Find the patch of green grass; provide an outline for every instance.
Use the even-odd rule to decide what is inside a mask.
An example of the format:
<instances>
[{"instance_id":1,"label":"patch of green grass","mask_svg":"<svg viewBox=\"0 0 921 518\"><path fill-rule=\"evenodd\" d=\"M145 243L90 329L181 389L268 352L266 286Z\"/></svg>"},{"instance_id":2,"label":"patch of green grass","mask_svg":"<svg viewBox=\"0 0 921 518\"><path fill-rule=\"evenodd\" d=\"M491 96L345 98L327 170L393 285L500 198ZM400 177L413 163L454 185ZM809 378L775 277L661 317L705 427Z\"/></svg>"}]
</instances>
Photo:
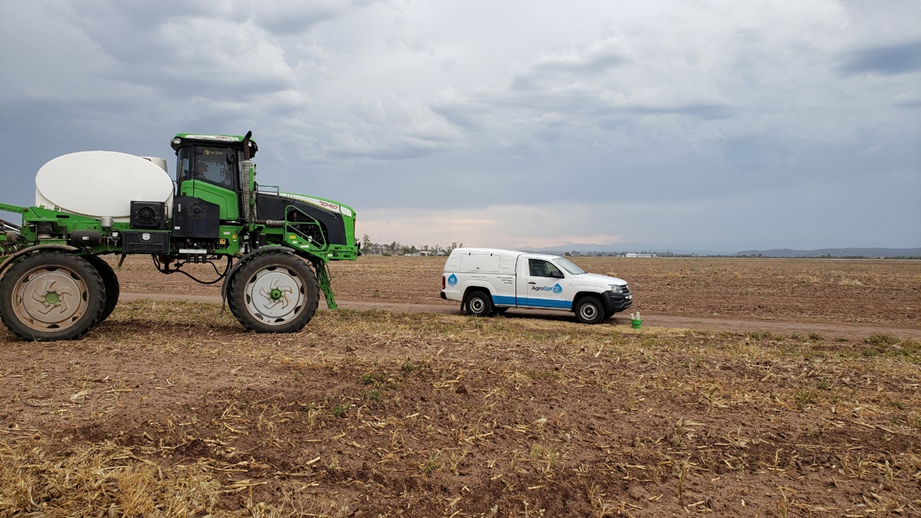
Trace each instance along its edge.
<instances>
[{"instance_id":1,"label":"patch of green grass","mask_svg":"<svg viewBox=\"0 0 921 518\"><path fill-rule=\"evenodd\" d=\"M441 451L435 450L426 460L422 467L422 470L425 475L430 475L442 469L442 464L440 460L439 461Z\"/></svg>"},{"instance_id":2,"label":"patch of green grass","mask_svg":"<svg viewBox=\"0 0 921 518\"><path fill-rule=\"evenodd\" d=\"M350 405L346 404L335 404L331 410L332 414L336 417L346 417L349 409Z\"/></svg>"},{"instance_id":3,"label":"patch of green grass","mask_svg":"<svg viewBox=\"0 0 921 518\"><path fill-rule=\"evenodd\" d=\"M387 378L382 374L375 372L371 372L362 376L362 383L366 385L377 384L379 385L385 383Z\"/></svg>"},{"instance_id":4,"label":"patch of green grass","mask_svg":"<svg viewBox=\"0 0 921 518\"><path fill-rule=\"evenodd\" d=\"M888 334L875 334L865 339L865 343L878 346L883 345L893 345L899 343L900 339L892 335Z\"/></svg>"},{"instance_id":5,"label":"patch of green grass","mask_svg":"<svg viewBox=\"0 0 921 518\"><path fill-rule=\"evenodd\" d=\"M794 395L794 400L798 408L802 409L809 405L816 403L818 400L818 394L814 390L808 389L799 389Z\"/></svg>"},{"instance_id":6,"label":"patch of green grass","mask_svg":"<svg viewBox=\"0 0 921 518\"><path fill-rule=\"evenodd\" d=\"M528 370L524 373L530 378L535 379L555 380L559 380L561 376L559 372L555 370L542 370L538 371L534 370Z\"/></svg>"}]
</instances>

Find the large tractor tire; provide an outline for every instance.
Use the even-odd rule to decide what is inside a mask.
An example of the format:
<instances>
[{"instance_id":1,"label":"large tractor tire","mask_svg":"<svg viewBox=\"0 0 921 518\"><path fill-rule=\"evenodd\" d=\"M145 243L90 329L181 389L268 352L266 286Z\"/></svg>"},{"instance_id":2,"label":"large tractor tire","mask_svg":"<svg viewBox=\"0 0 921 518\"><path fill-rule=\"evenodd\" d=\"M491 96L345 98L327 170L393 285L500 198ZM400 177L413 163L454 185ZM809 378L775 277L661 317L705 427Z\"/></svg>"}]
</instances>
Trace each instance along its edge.
<instances>
[{"instance_id":1,"label":"large tractor tire","mask_svg":"<svg viewBox=\"0 0 921 518\"><path fill-rule=\"evenodd\" d=\"M228 306L239 322L248 330L263 333L290 333L299 331L311 320L317 309L319 300L319 288L317 278L312 269L300 258L288 252L273 251L262 253L246 260L234 273L230 281L228 292Z\"/></svg>"},{"instance_id":2,"label":"large tractor tire","mask_svg":"<svg viewBox=\"0 0 921 518\"><path fill-rule=\"evenodd\" d=\"M104 285L106 301L97 323L101 323L109 317L118 303L120 292L120 286L117 275L112 267L105 260L97 255L83 256L97 271L101 277Z\"/></svg>"},{"instance_id":3,"label":"large tractor tire","mask_svg":"<svg viewBox=\"0 0 921 518\"><path fill-rule=\"evenodd\" d=\"M36 341L71 340L81 337L97 323L106 303L106 292L103 280L98 271L85 259L64 251L40 251L26 256L11 266L0 281L0 319L13 334L25 340Z\"/></svg>"}]
</instances>

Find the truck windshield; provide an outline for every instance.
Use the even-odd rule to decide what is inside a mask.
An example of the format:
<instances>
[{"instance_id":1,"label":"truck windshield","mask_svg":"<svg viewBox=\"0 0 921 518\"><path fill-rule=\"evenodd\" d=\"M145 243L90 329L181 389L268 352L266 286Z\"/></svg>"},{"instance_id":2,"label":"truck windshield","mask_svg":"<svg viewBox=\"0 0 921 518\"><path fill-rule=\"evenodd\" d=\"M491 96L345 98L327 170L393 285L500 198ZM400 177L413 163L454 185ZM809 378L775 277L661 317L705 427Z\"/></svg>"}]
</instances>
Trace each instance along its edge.
<instances>
[{"instance_id":1,"label":"truck windshield","mask_svg":"<svg viewBox=\"0 0 921 518\"><path fill-rule=\"evenodd\" d=\"M568 260L563 258L557 258L551 261L569 273L573 275L580 275L586 273L586 272Z\"/></svg>"}]
</instances>

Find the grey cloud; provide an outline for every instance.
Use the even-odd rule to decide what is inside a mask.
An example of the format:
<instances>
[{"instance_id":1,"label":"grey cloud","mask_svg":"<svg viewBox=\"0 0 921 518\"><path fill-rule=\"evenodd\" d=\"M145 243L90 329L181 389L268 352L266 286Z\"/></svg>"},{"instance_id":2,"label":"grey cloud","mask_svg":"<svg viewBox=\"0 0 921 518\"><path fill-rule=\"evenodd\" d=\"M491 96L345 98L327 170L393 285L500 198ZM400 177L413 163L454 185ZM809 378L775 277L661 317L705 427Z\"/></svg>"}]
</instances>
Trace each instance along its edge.
<instances>
[{"instance_id":1,"label":"grey cloud","mask_svg":"<svg viewBox=\"0 0 921 518\"><path fill-rule=\"evenodd\" d=\"M463 102L437 103L432 105L430 108L433 112L443 117L451 123L465 130L473 132L478 132L483 130L485 126L484 120L488 117L490 112L479 103L468 101Z\"/></svg>"},{"instance_id":2,"label":"grey cloud","mask_svg":"<svg viewBox=\"0 0 921 518\"><path fill-rule=\"evenodd\" d=\"M838 72L842 75L852 75L864 73L874 73L882 75L895 75L921 72L921 40L897 45L871 47L855 50L841 56L841 63L838 68Z\"/></svg>"},{"instance_id":3,"label":"grey cloud","mask_svg":"<svg viewBox=\"0 0 921 518\"><path fill-rule=\"evenodd\" d=\"M338 0L328 0L305 2L298 0L275 0L253 6L252 17L258 24L274 33L285 35L295 35L305 33L322 23L337 19L357 9L362 9L380 0L353 0L346 2Z\"/></svg>"},{"instance_id":4,"label":"grey cloud","mask_svg":"<svg viewBox=\"0 0 921 518\"><path fill-rule=\"evenodd\" d=\"M319 24L336 18L341 13L332 6L316 6L308 9L309 4L303 4L301 8L290 10L274 9L258 13L254 16L259 25L275 33L291 35L307 31Z\"/></svg>"},{"instance_id":5,"label":"grey cloud","mask_svg":"<svg viewBox=\"0 0 921 518\"><path fill-rule=\"evenodd\" d=\"M736 115L739 110L732 105L691 101L681 104L665 104L659 105L614 103L605 97L606 91L598 87L567 91L536 91L525 94L499 91L484 93L478 98L437 104L430 109L466 130L476 132L485 130L488 116L492 118L503 111L523 110L535 114L556 114L570 117L570 124L596 121L605 128L612 117L634 115L684 116L702 120L714 120L727 119ZM509 115L520 119L520 115Z\"/></svg>"},{"instance_id":6,"label":"grey cloud","mask_svg":"<svg viewBox=\"0 0 921 518\"><path fill-rule=\"evenodd\" d=\"M613 69L630 63L630 60L618 54L612 53L600 53L595 55L581 56L554 56L543 59L524 70L513 75L510 88L516 91L529 91L537 89L549 84L564 84L575 81L593 81Z\"/></svg>"},{"instance_id":7,"label":"grey cloud","mask_svg":"<svg viewBox=\"0 0 921 518\"><path fill-rule=\"evenodd\" d=\"M213 5L194 1L173 10L151 3L136 3L127 8L116 8L112 2L88 2L73 8L71 12L59 11L60 15L70 20L110 61L95 57L91 78L137 86L137 97L165 96L183 100L201 98L210 103L240 103L244 105L265 95L278 95L296 89L292 70L285 61L282 50L272 45L258 26L247 21L251 18L244 4L238 9L232 4Z\"/></svg>"},{"instance_id":8,"label":"grey cloud","mask_svg":"<svg viewBox=\"0 0 921 518\"><path fill-rule=\"evenodd\" d=\"M592 80L614 68L630 63L628 59L616 54L600 54L595 56L557 57L547 58L533 65L526 70L515 74L512 79L510 86L512 90L520 90L525 91L537 89L542 85L578 81Z\"/></svg>"},{"instance_id":9,"label":"grey cloud","mask_svg":"<svg viewBox=\"0 0 921 518\"><path fill-rule=\"evenodd\" d=\"M630 106L622 108L616 108L612 111L617 111L630 114L647 115L655 115L659 114L668 115L684 115L709 120L725 119L731 117L736 114L736 109L730 106L716 104L694 103L672 106Z\"/></svg>"},{"instance_id":10,"label":"grey cloud","mask_svg":"<svg viewBox=\"0 0 921 518\"><path fill-rule=\"evenodd\" d=\"M408 138L403 138L398 142L385 145L369 145L365 147L355 146L351 147L345 146L337 146L329 149L325 154L328 158L335 160L346 159L362 159L386 161L391 160L405 160L426 157L442 151L441 146L433 145L430 141Z\"/></svg>"},{"instance_id":11,"label":"grey cloud","mask_svg":"<svg viewBox=\"0 0 921 518\"><path fill-rule=\"evenodd\" d=\"M742 135L726 140L723 144L723 151L726 157L737 171L743 172L764 169L770 166L777 165L789 151L789 146L787 142L779 141L777 136L764 134L756 135Z\"/></svg>"}]
</instances>

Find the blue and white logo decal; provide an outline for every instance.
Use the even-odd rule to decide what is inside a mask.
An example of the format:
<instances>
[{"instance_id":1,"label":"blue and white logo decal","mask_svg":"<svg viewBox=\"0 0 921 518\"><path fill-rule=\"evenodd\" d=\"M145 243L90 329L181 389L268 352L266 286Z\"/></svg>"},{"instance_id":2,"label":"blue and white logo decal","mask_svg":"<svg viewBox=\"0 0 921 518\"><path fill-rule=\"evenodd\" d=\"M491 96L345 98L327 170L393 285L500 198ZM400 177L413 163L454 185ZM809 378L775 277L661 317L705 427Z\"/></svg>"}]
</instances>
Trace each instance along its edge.
<instances>
[{"instance_id":1,"label":"blue and white logo decal","mask_svg":"<svg viewBox=\"0 0 921 518\"><path fill-rule=\"evenodd\" d=\"M457 278L455 274L451 274L448 278L447 281L449 285L453 287L457 284Z\"/></svg>"},{"instance_id":2,"label":"blue and white logo decal","mask_svg":"<svg viewBox=\"0 0 921 518\"><path fill-rule=\"evenodd\" d=\"M554 294L561 294L563 290L562 286L557 283L553 287L547 286L532 286L531 289L532 291L543 292L551 292Z\"/></svg>"}]
</instances>

